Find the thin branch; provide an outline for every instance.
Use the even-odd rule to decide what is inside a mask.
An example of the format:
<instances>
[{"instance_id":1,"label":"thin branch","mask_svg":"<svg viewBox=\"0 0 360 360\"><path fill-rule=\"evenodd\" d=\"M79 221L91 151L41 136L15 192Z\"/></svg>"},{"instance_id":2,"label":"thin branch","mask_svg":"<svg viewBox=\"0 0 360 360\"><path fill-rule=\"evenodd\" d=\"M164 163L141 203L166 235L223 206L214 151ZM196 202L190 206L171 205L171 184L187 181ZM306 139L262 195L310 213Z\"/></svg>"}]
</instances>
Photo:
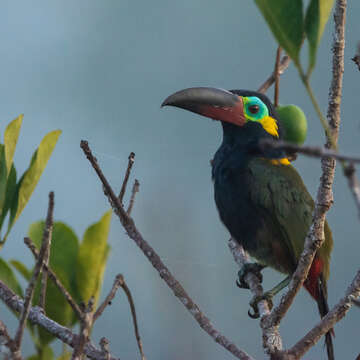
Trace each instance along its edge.
<instances>
[{"instance_id":1,"label":"thin branch","mask_svg":"<svg viewBox=\"0 0 360 360\"><path fill-rule=\"evenodd\" d=\"M106 297L105 299L96 311L93 317L93 322L94 322L100 317L107 306L111 304L111 302L115 296L115 295L117 291L121 286L121 282L123 281L123 276L120 274L118 274L115 279L112 287L109 293Z\"/></svg>"},{"instance_id":2,"label":"thin branch","mask_svg":"<svg viewBox=\"0 0 360 360\"><path fill-rule=\"evenodd\" d=\"M91 297L88 303L83 310L83 314L80 320L80 333L77 340L77 344L74 346L74 350L72 354L71 360L81 360L84 353L85 347L89 340L89 337L91 330L93 322L93 313L94 299L95 298Z\"/></svg>"},{"instance_id":3,"label":"thin branch","mask_svg":"<svg viewBox=\"0 0 360 360\"><path fill-rule=\"evenodd\" d=\"M0 320L0 337L3 337L5 340L4 344L9 350L11 354L13 360L22 360L22 358L20 353L18 350L14 340L11 337L9 333L5 324Z\"/></svg>"},{"instance_id":4,"label":"thin branch","mask_svg":"<svg viewBox=\"0 0 360 360\"><path fill-rule=\"evenodd\" d=\"M322 158L322 169L323 173L320 182L315 206L313 223L310 228L307 236L305 240L304 249L295 272L289 285L288 290L282 297L278 306L273 309L269 317L264 320L269 326L278 325L286 313L300 288L303 284L307 276L316 252L325 240L324 233L325 216L333 202L332 186L334 177L335 167L335 160L329 157ZM335 21L335 33L333 47L333 76L330 88L328 114L329 127L331 130L332 140L337 142L340 122L340 109L342 90L342 83L344 64L344 45L346 0L337 0L334 17ZM325 147L330 148L331 144L329 138Z\"/></svg>"},{"instance_id":5,"label":"thin branch","mask_svg":"<svg viewBox=\"0 0 360 360\"><path fill-rule=\"evenodd\" d=\"M264 150L275 149L280 149L291 152L298 152L311 157L320 158L326 158L326 157L354 163L360 163L360 157L356 156L349 155L345 155L337 152L336 150L330 149L326 147L312 146L301 146L291 143L283 141L274 141L269 139L265 139L260 142L259 146Z\"/></svg>"},{"instance_id":6,"label":"thin branch","mask_svg":"<svg viewBox=\"0 0 360 360\"><path fill-rule=\"evenodd\" d=\"M132 297L131 292L126 283L123 277L122 276L121 282L121 286L127 297L131 310L132 317L133 321L135 335L141 357L142 360L146 360L143 349L143 347L141 339L139 332L136 313L135 305Z\"/></svg>"},{"instance_id":7,"label":"thin branch","mask_svg":"<svg viewBox=\"0 0 360 360\"><path fill-rule=\"evenodd\" d=\"M360 269L356 275L352 282L348 288L345 295L321 321L300 340L291 348L284 353L290 357L290 359L298 359L302 357L310 348L318 342L322 335L323 335L332 329L334 325L342 319L350 309L353 304L354 299L358 298L360 295Z\"/></svg>"},{"instance_id":8,"label":"thin branch","mask_svg":"<svg viewBox=\"0 0 360 360\"><path fill-rule=\"evenodd\" d=\"M199 308L189 296L181 285L174 277L151 246L145 241L139 231L138 231L132 218L128 216L108 182L98 164L97 161L92 154L87 142L83 140L80 145L84 153L96 172L102 183L110 204L130 238L136 243L153 266L159 273L160 276L172 290L174 294L182 303L202 328L218 343L239 359L252 359L247 353L240 349L214 328L209 319L203 314Z\"/></svg>"},{"instance_id":9,"label":"thin branch","mask_svg":"<svg viewBox=\"0 0 360 360\"><path fill-rule=\"evenodd\" d=\"M47 217L45 226L45 230L43 234L43 242L46 242L45 246L44 263L43 265L47 267L49 263L50 254L51 248L51 244L53 228L53 213L51 212L50 216ZM48 273L45 267L42 272L41 285L40 291L39 306L45 310L46 293L47 285ZM52 209L54 206L54 193L49 193L52 198Z\"/></svg>"},{"instance_id":10,"label":"thin branch","mask_svg":"<svg viewBox=\"0 0 360 360\"><path fill-rule=\"evenodd\" d=\"M275 72L273 72L265 82L259 87L257 91L261 93L265 93L271 86L275 81ZM287 55L285 55L281 60L278 71L279 75L283 74L289 65L291 61L291 58Z\"/></svg>"},{"instance_id":11,"label":"thin branch","mask_svg":"<svg viewBox=\"0 0 360 360\"><path fill-rule=\"evenodd\" d=\"M42 243L38 260L36 264L31 278L28 286L25 293L25 298L23 310L20 317L19 324L14 340L17 348L18 352L20 352L21 344L24 330L29 313L32 301L35 288L36 282L41 271L42 271L44 258L48 250L49 244L49 238L51 235L51 229L53 220L54 198L54 193L50 191L49 196L49 200L47 216L46 221L46 225L44 231Z\"/></svg>"},{"instance_id":12,"label":"thin branch","mask_svg":"<svg viewBox=\"0 0 360 360\"><path fill-rule=\"evenodd\" d=\"M128 161L128 165L126 170L125 175L120 192L118 197L121 204L123 201L123 200L126 190L127 185L131 171L133 165L135 160L135 154L136 153L132 152L129 154Z\"/></svg>"},{"instance_id":13,"label":"thin branch","mask_svg":"<svg viewBox=\"0 0 360 360\"><path fill-rule=\"evenodd\" d=\"M278 326L270 327L266 327L268 328L262 326L263 322L261 322L261 326L263 330L263 346L269 354L282 349L282 340L278 330ZM235 261L238 265L240 269L247 263L251 263L249 255L245 251L234 239L230 238L228 246L233 256ZM254 296L263 296L263 289L261 284L257 276L250 272L244 278L245 282L249 285L250 290ZM266 300L262 300L258 303L259 313L261 317L266 316L270 314L269 306Z\"/></svg>"},{"instance_id":14,"label":"thin branch","mask_svg":"<svg viewBox=\"0 0 360 360\"><path fill-rule=\"evenodd\" d=\"M135 202L135 197L137 192L139 192L140 183L139 182L136 178L135 180L132 189L131 197L129 203L128 209L127 210L127 214L130 216L131 213Z\"/></svg>"},{"instance_id":15,"label":"thin branch","mask_svg":"<svg viewBox=\"0 0 360 360\"><path fill-rule=\"evenodd\" d=\"M275 81L274 100L274 104L275 108L278 107L279 101L279 93L280 75L279 71L280 63L280 59L282 50L283 49L279 46L276 53L275 70L274 68Z\"/></svg>"},{"instance_id":16,"label":"thin branch","mask_svg":"<svg viewBox=\"0 0 360 360\"><path fill-rule=\"evenodd\" d=\"M51 269L49 265L44 264L44 269L47 271L50 278L54 283L62 294L63 294L65 298L68 302L79 319L81 318L82 314L82 312L80 308L74 300L71 295L66 289L52 269ZM39 255L39 253L34 244L30 238L25 238L24 241L33 254L36 260L38 259Z\"/></svg>"},{"instance_id":17,"label":"thin branch","mask_svg":"<svg viewBox=\"0 0 360 360\"><path fill-rule=\"evenodd\" d=\"M74 334L71 330L59 324L46 316L43 312L41 308L36 306L30 308L28 319L34 324L40 326L69 346L74 347L77 343L78 339L78 335ZM5 283L0 280L0 297L6 304L9 308L18 313L22 313L24 309L24 300L15 294ZM96 360L105 360L102 351L98 349L89 341L85 346L84 353L90 358ZM110 360L118 360L120 359L111 355Z\"/></svg>"}]
</instances>

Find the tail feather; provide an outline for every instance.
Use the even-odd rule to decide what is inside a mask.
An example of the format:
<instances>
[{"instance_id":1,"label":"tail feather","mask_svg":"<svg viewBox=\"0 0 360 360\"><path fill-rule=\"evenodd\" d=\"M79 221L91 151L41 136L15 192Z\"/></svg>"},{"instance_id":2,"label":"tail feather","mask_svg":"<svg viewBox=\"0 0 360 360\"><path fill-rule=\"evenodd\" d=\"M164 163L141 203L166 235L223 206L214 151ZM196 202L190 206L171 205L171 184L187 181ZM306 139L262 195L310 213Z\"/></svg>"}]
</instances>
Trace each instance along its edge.
<instances>
[{"instance_id":1,"label":"tail feather","mask_svg":"<svg viewBox=\"0 0 360 360\"><path fill-rule=\"evenodd\" d=\"M327 289L326 282L323 278L322 273L318 278L318 295L316 299L320 315L323 317L329 312L329 307L327 301ZM325 343L327 350L328 359L330 360L334 360L335 359L334 352L332 337L334 334L334 332L332 328L330 331L325 334Z\"/></svg>"}]
</instances>

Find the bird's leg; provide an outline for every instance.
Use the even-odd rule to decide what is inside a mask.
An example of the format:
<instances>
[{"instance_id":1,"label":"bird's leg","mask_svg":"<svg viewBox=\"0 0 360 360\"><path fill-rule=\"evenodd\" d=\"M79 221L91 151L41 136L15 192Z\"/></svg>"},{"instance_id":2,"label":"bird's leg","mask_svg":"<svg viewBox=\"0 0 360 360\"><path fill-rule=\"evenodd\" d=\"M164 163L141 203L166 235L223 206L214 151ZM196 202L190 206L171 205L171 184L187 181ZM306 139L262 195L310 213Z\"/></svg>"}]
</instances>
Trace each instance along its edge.
<instances>
[{"instance_id":1,"label":"bird's leg","mask_svg":"<svg viewBox=\"0 0 360 360\"><path fill-rule=\"evenodd\" d=\"M245 278L248 273L252 273L256 276L257 276L260 282L261 283L263 279L261 272L266 266L258 263L245 263L241 268L239 272L238 273L238 280L236 281L236 285L240 288L249 289L249 287L245 280Z\"/></svg>"},{"instance_id":2,"label":"bird's leg","mask_svg":"<svg viewBox=\"0 0 360 360\"><path fill-rule=\"evenodd\" d=\"M259 318L260 314L259 313L258 304L261 300L265 300L268 302L270 310L272 309L273 305L272 298L279 292L289 284L291 280L291 276L288 276L273 288L262 295L260 296L254 296L250 302L250 305L253 309L253 314L249 309L248 313L249 317L253 318L254 319Z\"/></svg>"}]
</instances>

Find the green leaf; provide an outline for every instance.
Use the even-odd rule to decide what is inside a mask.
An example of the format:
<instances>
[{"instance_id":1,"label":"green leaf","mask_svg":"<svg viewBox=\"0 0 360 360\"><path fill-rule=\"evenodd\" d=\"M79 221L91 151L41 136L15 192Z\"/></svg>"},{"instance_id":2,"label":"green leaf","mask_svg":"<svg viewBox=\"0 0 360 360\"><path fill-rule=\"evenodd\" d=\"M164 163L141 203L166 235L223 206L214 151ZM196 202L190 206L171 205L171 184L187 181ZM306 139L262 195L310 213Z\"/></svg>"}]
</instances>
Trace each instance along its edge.
<instances>
[{"instance_id":1,"label":"green leaf","mask_svg":"<svg viewBox=\"0 0 360 360\"><path fill-rule=\"evenodd\" d=\"M4 243L12 227L25 207L31 196L44 170L61 133L60 129L49 133L43 138L38 148L33 155L29 167L22 176L17 186L17 188L10 211L10 218L7 232L3 240Z\"/></svg>"},{"instance_id":2,"label":"green leaf","mask_svg":"<svg viewBox=\"0 0 360 360\"><path fill-rule=\"evenodd\" d=\"M0 280L1 280L11 289L18 295L22 297L23 296L22 291L22 289L15 276L12 270L7 263L1 257L0 260Z\"/></svg>"},{"instance_id":3,"label":"green leaf","mask_svg":"<svg viewBox=\"0 0 360 360\"><path fill-rule=\"evenodd\" d=\"M13 204L13 201L17 201L15 200L16 188L17 190L16 177L17 179L16 171L14 165L12 165L10 172L10 173L7 178L5 200L1 214L0 219L0 231L1 229L4 221L8 212L11 208Z\"/></svg>"},{"instance_id":4,"label":"green leaf","mask_svg":"<svg viewBox=\"0 0 360 360\"><path fill-rule=\"evenodd\" d=\"M71 358L71 354L72 356L71 352L65 352L65 353L58 357L57 360L70 360Z\"/></svg>"},{"instance_id":5,"label":"green leaf","mask_svg":"<svg viewBox=\"0 0 360 360\"><path fill-rule=\"evenodd\" d=\"M53 151L56 144L61 133L60 129L51 132L44 137L35 153L30 165L25 174L19 190L19 194L17 212L15 218L15 222L19 216L30 198L40 178Z\"/></svg>"},{"instance_id":6,"label":"green leaf","mask_svg":"<svg viewBox=\"0 0 360 360\"><path fill-rule=\"evenodd\" d=\"M308 72L309 74L315 65L316 61L316 55L317 49L333 6L334 0L311 0L306 13L305 22L305 30L309 43L309 68Z\"/></svg>"},{"instance_id":7,"label":"green leaf","mask_svg":"<svg viewBox=\"0 0 360 360\"><path fill-rule=\"evenodd\" d=\"M86 303L93 295L96 303L99 297L106 263L108 254L110 248L107 241L109 232L112 211L107 211L100 221L90 226L86 231L82 242L80 246L76 271L76 277L78 290L82 301Z\"/></svg>"},{"instance_id":8,"label":"green leaf","mask_svg":"<svg viewBox=\"0 0 360 360\"><path fill-rule=\"evenodd\" d=\"M5 156L5 149L4 145L0 144L0 209L1 215L4 211L4 207L6 194L7 174L7 170Z\"/></svg>"},{"instance_id":9,"label":"green leaf","mask_svg":"<svg viewBox=\"0 0 360 360\"><path fill-rule=\"evenodd\" d=\"M61 222L55 222L53 229L50 253L50 266L64 286L76 300L78 297L75 284L76 276L74 269L76 268L79 245L79 241L76 235L70 227ZM62 294L50 279L47 288L45 309L47 316L65 326L73 325L75 317L72 309ZM28 234L39 250L42 240L43 232L45 224L43 220L30 225ZM51 334L44 330L39 331L41 343L46 344L55 338ZM38 295L33 297L37 299ZM38 289L35 294L37 295Z\"/></svg>"},{"instance_id":10,"label":"green leaf","mask_svg":"<svg viewBox=\"0 0 360 360\"><path fill-rule=\"evenodd\" d=\"M10 259L10 264L23 276L25 280L30 281L32 274L32 272L21 262L17 260L13 259L11 261Z\"/></svg>"},{"instance_id":11,"label":"green leaf","mask_svg":"<svg viewBox=\"0 0 360 360\"><path fill-rule=\"evenodd\" d=\"M52 348L49 346L43 346L45 347L41 348L41 353L39 354L33 355L29 357L27 357L27 360L53 360L54 358L54 354Z\"/></svg>"},{"instance_id":12,"label":"green leaf","mask_svg":"<svg viewBox=\"0 0 360 360\"><path fill-rule=\"evenodd\" d=\"M304 31L303 19L302 0L254 0L260 10L272 32L280 46L284 49L297 65L299 64L299 54L302 43Z\"/></svg>"},{"instance_id":13,"label":"green leaf","mask_svg":"<svg viewBox=\"0 0 360 360\"><path fill-rule=\"evenodd\" d=\"M7 172L9 173L11 168L15 151L22 123L23 117L23 113L16 118L7 125L4 135L5 154L6 158Z\"/></svg>"}]
</instances>

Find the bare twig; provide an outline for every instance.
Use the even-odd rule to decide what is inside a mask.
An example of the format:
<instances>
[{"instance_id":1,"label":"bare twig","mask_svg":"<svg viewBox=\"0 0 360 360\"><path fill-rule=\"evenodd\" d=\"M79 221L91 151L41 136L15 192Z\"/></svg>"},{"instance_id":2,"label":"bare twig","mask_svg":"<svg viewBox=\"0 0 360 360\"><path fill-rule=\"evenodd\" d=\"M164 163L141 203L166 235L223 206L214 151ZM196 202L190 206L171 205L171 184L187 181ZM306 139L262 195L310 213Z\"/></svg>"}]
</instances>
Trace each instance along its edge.
<instances>
[{"instance_id":1,"label":"bare twig","mask_svg":"<svg viewBox=\"0 0 360 360\"><path fill-rule=\"evenodd\" d=\"M279 101L279 93L280 75L279 71L280 63L280 59L282 50L283 49L279 46L276 53L275 70L274 68L275 81L274 100L274 104L275 108L278 107Z\"/></svg>"},{"instance_id":2,"label":"bare twig","mask_svg":"<svg viewBox=\"0 0 360 360\"><path fill-rule=\"evenodd\" d=\"M123 201L127 185L131 171L133 165L135 160L135 154L136 153L132 152L129 154L128 161L128 165L126 170L125 175L120 192L118 197L121 204Z\"/></svg>"},{"instance_id":3,"label":"bare twig","mask_svg":"<svg viewBox=\"0 0 360 360\"><path fill-rule=\"evenodd\" d=\"M275 73L273 72L265 82L259 87L257 91L261 93L265 93L275 81ZM278 74L283 74L283 73L287 68L289 65L291 61L291 58L287 55L285 55L281 60L278 71Z\"/></svg>"},{"instance_id":4,"label":"bare twig","mask_svg":"<svg viewBox=\"0 0 360 360\"><path fill-rule=\"evenodd\" d=\"M78 335L74 334L71 330L59 324L46 316L40 307L32 307L30 309L28 318L32 323L40 326L69 346L74 347L77 343L78 339ZM6 304L9 308L18 313L22 313L24 309L24 300L15 294L5 283L0 280L0 297ZM102 351L98 349L89 341L85 346L84 353L90 358L96 360L105 360ZM111 355L110 360L118 360L120 359Z\"/></svg>"},{"instance_id":5,"label":"bare twig","mask_svg":"<svg viewBox=\"0 0 360 360\"><path fill-rule=\"evenodd\" d=\"M135 335L141 357L142 360L146 359L144 354L143 347L138 328L136 312L135 306L130 290L127 285L123 277L121 280L121 286L125 293L127 297L131 310L132 317L133 321Z\"/></svg>"},{"instance_id":6,"label":"bare twig","mask_svg":"<svg viewBox=\"0 0 360 360\"><path fill-rule=\"evenodd\" d=\"M132 189L131 197L129 203L128 209L127 210L127 214L130 216L132 210L135 202L135 197L137 192L139 192L140 183L139 182L136 178L135 180Z\"/></svg>"},{"instance_id":7,"label":"bare twig","mask_svg":"<svg viewBox=\"0 0 360 360\"><path fill-rule=\"evenodd\" d=\"M51 244L53 227L53 217L51 212L50 216L48 216L46 220L45 229L43 235L43 242L45 241L46 242L45 247L44 262L43 266L44 265L48 266L49 262L51 248ZM42 270L41 286L40 291L39 306L45 310L46 293L47 285L48 273L46 269L46 268ZM52 199L52 209L54 206L54 194L50 192Z\"/></svg>"},{"instance_id":8,"label":"bare twig","mask_svg":"<svg viewBox=\"0 0 360 360\"><path fill-rule=\"evenodd\" d=\"M98 308L95 313L93 317L93 322L95 322L102 314L106 307L106 306L110 305L117 291L121 285L121 283L123 280L123 276L120 274L118 274L115 279L112 287L111 290L102 303Z\"/></svg>"},{"instance_id":9,"label":"bare twig","mask_svg":"<svg viewBox=\"0 0 360 360\"><path fill-rule=\"evenodd\" d=\"M98 175L103 185L107 197L113 209L130 238L133 239L153 266L159 273L160 276L172 290L176 296L188 310L201 327L218 343L239 359L252 359L247 353L240 349L214 328L209 319L203 314L199 308L189 296L181 285L174 277L151 246L145 241L139 231L138 231L132 218L128 216L108 182L98 164L97 161L92 154L87 142L83 140L80 145L86 156L89 161Z\"/></svg>"},{"instance_id":10,"label":"bare twig","mask_svg":"<svg viewBox=\"0 0 360 360\"><path fill-rule=\"evenodd\" d=\"M47 271L50 278L54 283L62 294L63 294L65 298L68 302L79 319L81 318L82 314L82 312L80 308L76 303L70 294L66 289L57 276L50 267L49 265L44 264L44 269ZM24 241L33 254L36 260L39 256L39 253L34 244L30 238L25 238Z\"/></svg>"},{"instance_id":11,"label":"bare twig","mask_svg":"<svg viewBox=\"0 0 360 360\"><path fill-rule=\"evenodd\" d=\"M93 317L93 323L101 316L107 305L111 304L111 302L115 296L116 292L121 286L127 297L128 301L130 305L131 311L134 327L135 335L138 345L142 360L145 360L145 356L143 350L142 342L140 336L137 322L136 311L133 299L130 290L127 285L122 274L118 274L115 279L111 290L103 302L98 308Z\"/></svg>"},{"instance_id":12,"label":"bare twig","mask_svg":"<svg viewBox=\"0 0 360 360\"><path fill-rule=\"evenodd\" d=\"M49 202L45 228L44 231L42 243L38 260L36 264L31 278L28 286L25 293L25 298L23 310L20 317L19 324L15 337L15 342L18 352L20 353L21 344L24 330L29 313L33 297L36 282L41 271L42 271L44 258L48 250L49 242L49 238L51 235L51 231L53 219L54 199L54 193L50 191L49 196Z\"/></svg>"},{"instance_id":13,"label":"bare twig","mask_svg":"<svg viewBox=\"0 0 360 360\"><path fill-rule=\"evenodd\" d=\"M357 51L355 55L351 60L356 64L360 72L360 41L357 46Z\"/></svg>"},{"instance_id":14,"label":"bare twig","mask_svg":"<svg viewBox=\"0 0 360 360\"><path fill-rule=\"evenodd\" d=\"M18 352L17 346L15 342L11 337L9 333L5 324L0 320L0 337L3 337L5 341L4 344L9 350L11 354L13 360L22 360L22 358L19 351Z\"/></svg>"},{"instance_id":15,"label":"bare twig","mask_svg":"<svg viewBox=\"0 0 360 360\"><path fill-rule=\"evenodd\" d=\"M260 142L259 146L264 150L271 149L282 149L286 151L293 152L297 152L311 157L322 158L326 157L336 159L353 163L360 163L360 157L356 156L340 154L335 150L330 149L325 147L313 146L301 146L293 144L288 142L282 141L274 141L269 139L265 139Z\"/></svg>"},{"instance_id":16,"label":"bare twig","mask_svg":"<svg viewBox=\"0 0 360 360\"><path fill-rule=\"evenodd\" d=\"M93 313L94 299L95 298L91 297L88 303L83 310L83 315L80 320L80 333L77 340L77 344L74 346L74 350L72 354L71 360L81 360L84 353L85 347L89 340L89 337L92 326L93 320Z\"/></svg>"}]
</instances>

